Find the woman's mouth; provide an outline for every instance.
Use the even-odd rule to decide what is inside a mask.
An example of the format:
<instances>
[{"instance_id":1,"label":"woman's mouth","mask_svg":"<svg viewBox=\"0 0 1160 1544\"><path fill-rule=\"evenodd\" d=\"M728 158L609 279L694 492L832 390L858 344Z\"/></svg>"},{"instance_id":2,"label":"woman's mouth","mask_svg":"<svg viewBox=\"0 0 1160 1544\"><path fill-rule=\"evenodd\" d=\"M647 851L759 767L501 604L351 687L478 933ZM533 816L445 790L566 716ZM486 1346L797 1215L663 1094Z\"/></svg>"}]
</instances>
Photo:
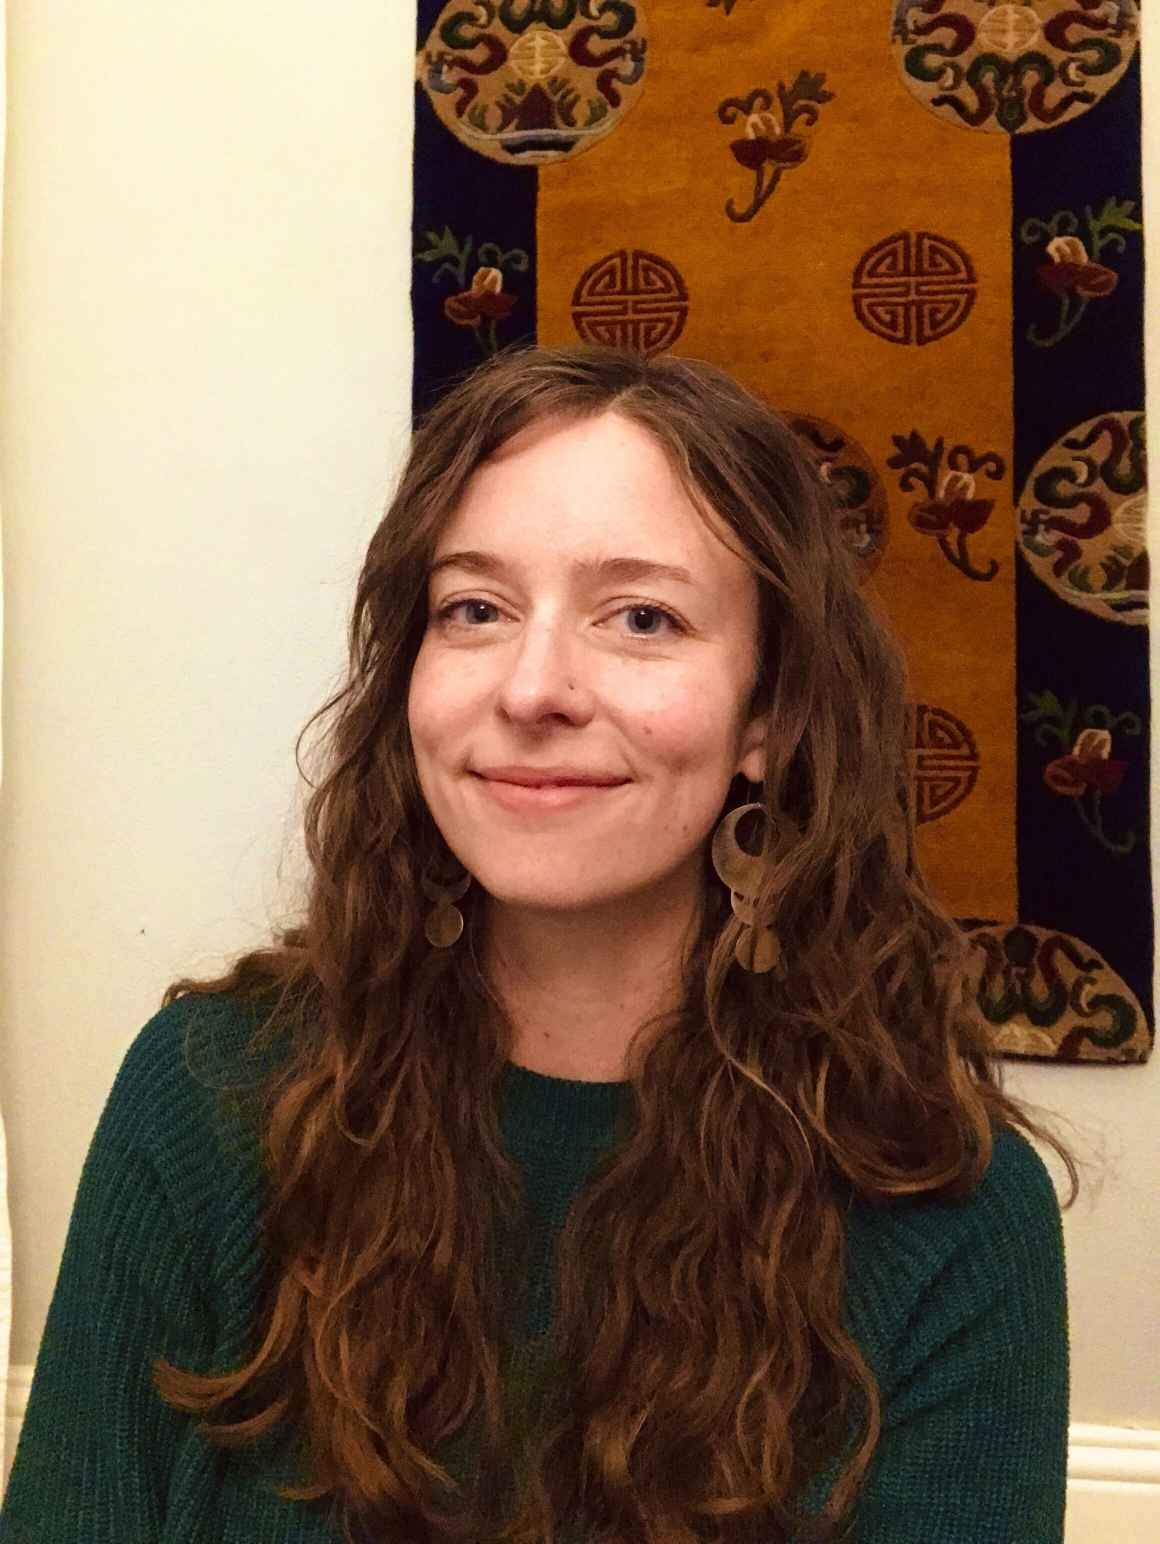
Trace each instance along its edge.
<instances>
[{"instance_id":1,"label":"woman's mouth","mask_svg":"<svg viewBox=\"0 0 1160 1544\"><path fill-rule=\"evenodd\" d=\"M575 807L615 793L629 784L548 783L537 785L516 784L472 774L487 796L502 808L515 812L551 811Z\"/></svg>"}]
</instances>

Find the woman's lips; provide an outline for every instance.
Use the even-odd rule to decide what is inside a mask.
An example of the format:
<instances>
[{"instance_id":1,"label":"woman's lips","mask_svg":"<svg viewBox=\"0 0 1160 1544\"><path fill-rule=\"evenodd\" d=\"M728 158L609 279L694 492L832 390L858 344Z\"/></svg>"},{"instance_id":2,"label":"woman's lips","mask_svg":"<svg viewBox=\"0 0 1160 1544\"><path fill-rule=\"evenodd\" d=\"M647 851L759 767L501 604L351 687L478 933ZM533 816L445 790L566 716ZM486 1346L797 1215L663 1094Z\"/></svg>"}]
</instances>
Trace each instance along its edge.
<instances>
[{"instance_id":1,"label":"woman's lips","mask_svg":"<svg viewBox=\"0 0 1160 1544\"><path fill-rule=\"evenodd\" d=\"M529 812L569 808L615 792L629 784L548 784L533 786L510 783L473 774L488 796L501 807L516 812Z\"/></svg>"}]
</instances>

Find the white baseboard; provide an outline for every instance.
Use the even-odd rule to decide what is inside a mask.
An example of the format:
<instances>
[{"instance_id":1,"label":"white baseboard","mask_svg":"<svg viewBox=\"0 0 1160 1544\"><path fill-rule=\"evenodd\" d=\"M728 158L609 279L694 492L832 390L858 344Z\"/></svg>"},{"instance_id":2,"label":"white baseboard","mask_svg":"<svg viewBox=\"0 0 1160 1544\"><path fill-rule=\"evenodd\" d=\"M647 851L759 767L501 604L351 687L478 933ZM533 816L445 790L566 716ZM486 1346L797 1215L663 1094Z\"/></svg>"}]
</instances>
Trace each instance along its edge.
<instances>
[{"instance_id":1,"label":"white baseboard","mask_svg":"<svg viewBox=\"0 0 1160 1544\"><path fill-rule=\"evenodd\" d=\"M1069 1436L1066 1544L1144 1544L1160 1537L1160 1429L1126 1428L1073 1422Z\"/></svg>"},{"instance_id":2,"label":"white baseboard","mask_svg":"<svg viewBox=\"0 0 1160 1544\"><path fill-rule=\"evenodd\" d=\"M1066 1544L1141 1544L1160 1539L1160 1429L1118 1427L1073 1422L1069 1436ZM27 1402L33 1369L30 1365L10 1368L6 1409L3 1481L6 1485Z\"/></svg>"}]
</instances>

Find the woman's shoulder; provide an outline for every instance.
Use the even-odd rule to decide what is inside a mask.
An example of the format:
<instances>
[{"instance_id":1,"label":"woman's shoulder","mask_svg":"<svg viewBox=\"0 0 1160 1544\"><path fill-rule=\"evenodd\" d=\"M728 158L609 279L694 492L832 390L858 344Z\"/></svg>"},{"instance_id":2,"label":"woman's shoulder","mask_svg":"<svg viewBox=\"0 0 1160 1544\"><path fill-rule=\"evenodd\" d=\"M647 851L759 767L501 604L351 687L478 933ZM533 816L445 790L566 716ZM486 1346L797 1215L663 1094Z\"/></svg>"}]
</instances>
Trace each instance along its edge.
<instances>
[{"instance_id":1,"label":"woman's shoulder","mask_svg":"<svg viewBox=\"0 0 1160 1544\"><path fill-rule=\"evenodd\" d=\"M1009 1228L1048 1224L1060 1215L1055 1185L1043 1157L1025 1134L1014 1126L996 1123L991 1127L992 1145L985 1171L970 1191L960 1196L925 1193L910 1196L875 1198L857 1195L851 1204L851 1223L880 1231L884 1222L908 1232L916 1231L934 1236L944 1232L948 1239L956 1239L981 1227L1003 1223Z\"/></svg>"},{"instance_id":2,"label":"woman's shoulder","mask_svg":"<svg viewBox=\"0 0 1160 1544\"><path fill-rule=\"evenodd\" d=\"M261 1006L230 992L187 993L163 1005L137 1030L122 1058L93 1139L93 1150L108 1157L124 1154L108 1172L136 1172L141 1164L163 1186L175 1211L192 1227L209 1227L220 1206L234 1207L242 1193L249 1197L261 1178L260 1135L253 1104L246 1095L260 1089L281 1042L275 1040L254 1054L251 1041L267 1016Z\"/></svg>"},{"instance_id":3,"label":"woman's shoulder","mask_svg":"<svg viewBox=\"0 0 1160 1544\"><path fill-rule=\"evenodd\" d=\"M163 1005L137 1030L122 1058L109 1099L129 1111L150 1112L155 1122L206 1107L202 1096L233 1086L249 1086L269 1064L271 1048L255 1056L251 1045L266 1016L260 1006L234 992L188 992Z\"/></svg>"},{"instance_id":4,"label":"woman's shoulder","mask_svg":"<svg viewBox=\"0 0 1160 1544\"><path fill-rule=\"evenodd\" d=\"M941 1226L956 1240L997 1233L1010 1238L1040 1237L1058 1230L1061 1214L1054 1183L1045 1161L1028 1137L1014 1125L998 1124L992 1128L992 1150L986 1170L974 1188L963 1197L921 1201L914 1209L920 1227L924 1220Z\"/></svg>"},{"instance_id":5,"label":"woman's shoulder","mask_svg":"<svg viewBox=\"0 0 1160 1544\"><path fill-rule=\"evenodd\" d=\"M848 1274L851 1317L883 1350L960 1329L965 1318L985 1319L1003 1299L1020 1300L1024 1314L1057 1314L1065 1303L1066 1289L1061 1208L1049 1169L1032 1142L1016 1127L995 1125L991 1156L982 1178L967 1195L955 1198L922 1196L883 1203L858 1198L850 1207Z\"/></svg>"}]
</instances>

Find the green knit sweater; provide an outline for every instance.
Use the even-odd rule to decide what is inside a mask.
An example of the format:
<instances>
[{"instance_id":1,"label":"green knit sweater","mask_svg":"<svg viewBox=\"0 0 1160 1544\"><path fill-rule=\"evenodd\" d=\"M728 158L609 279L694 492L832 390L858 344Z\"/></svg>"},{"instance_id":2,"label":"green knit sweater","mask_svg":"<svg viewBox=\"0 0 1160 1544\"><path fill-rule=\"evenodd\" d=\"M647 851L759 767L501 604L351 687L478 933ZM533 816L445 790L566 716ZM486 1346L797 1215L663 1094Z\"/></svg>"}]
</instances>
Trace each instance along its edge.
<instances>
[{"instance_id":1,"label":"green knit sweater","mask_svg":"<svg viewBox=\"0 0 1160 1544\"><path fill-rule=\"evenodd\" d=\"M321 1506L282 1501L250 1455L213 1448L193 1430L193 1419L162 1404L147 1371L156 1354L188 1369L223 1370L248 1357L261 1278L260 1167L231 1157L215 1115L214 1094L187 1067L182 1041L191 1010L213 1018L219 1039L241 1046L253 1021L228 996L181 998L153 1016L128 1048L97 1127L83 1169L0 1520L0 1544L332 1544L340 1535ZM856 1544L1060 1544L1063 1534L1069 1403L1069 1352L1064 1248L1059 1206L1048 1169L1020 1132L998 1129L992 1162L976 1193L959 1203L922 1200L872 1206L858 1199L848 1214L847 1324L881 1382L884 1430L857 1513ZM531 1330L542 1335L552 1313L551 1250L572 1199L611 1136L626 1083L587 1083L544 1076L508 1063L501 1123L508 1149L522 1167L536 1210L547 1224L533 1284ZM824 1474L806 1504L819 1507L830 1491Z\"/></svg>"}]
</instances>

